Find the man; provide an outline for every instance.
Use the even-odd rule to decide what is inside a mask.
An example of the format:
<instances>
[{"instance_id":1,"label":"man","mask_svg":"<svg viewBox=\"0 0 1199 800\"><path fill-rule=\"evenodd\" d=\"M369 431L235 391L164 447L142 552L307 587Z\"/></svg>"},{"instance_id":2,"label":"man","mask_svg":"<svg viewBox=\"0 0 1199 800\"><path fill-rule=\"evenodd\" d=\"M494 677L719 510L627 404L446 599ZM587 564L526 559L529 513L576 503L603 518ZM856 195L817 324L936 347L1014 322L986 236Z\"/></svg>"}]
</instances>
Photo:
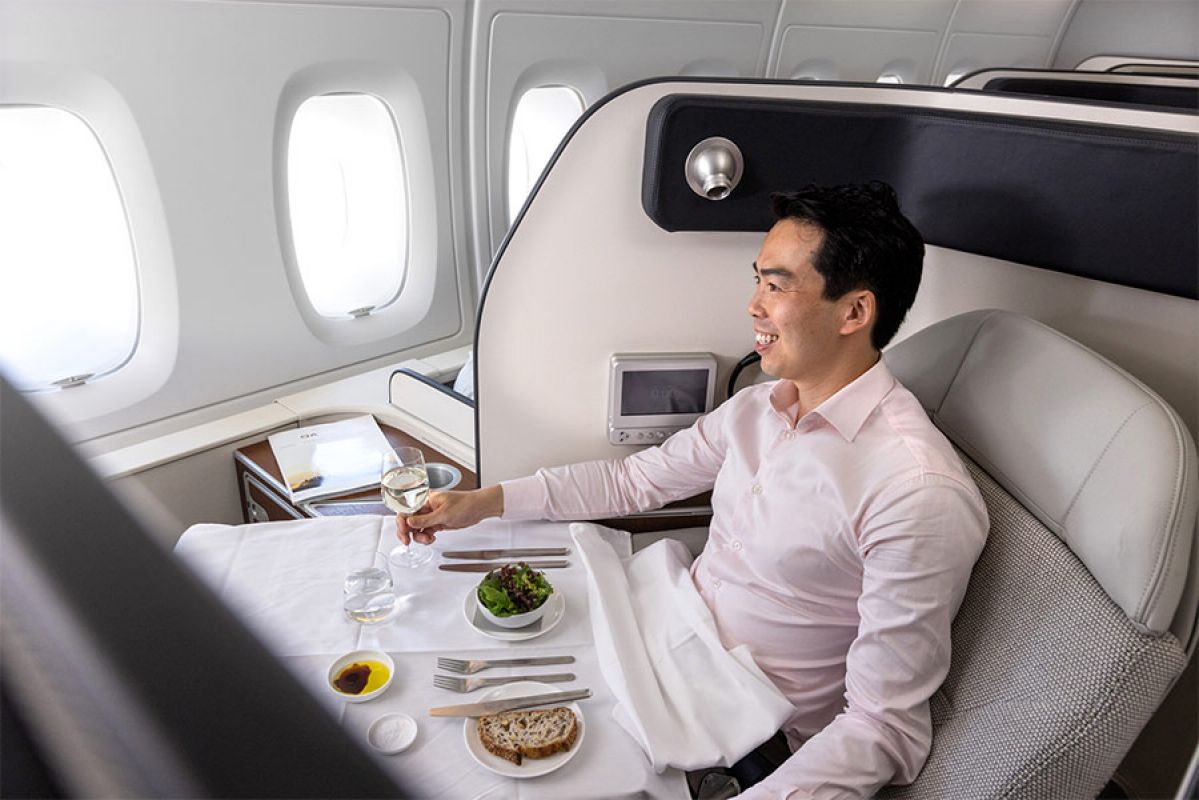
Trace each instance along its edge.
<instances>
[{"instance_id":1,"label":"man","mask_svg":"<svg viewBox=\"0 0 1199 800\"><path fill-rule=\"evenodd\" d=\"M606 517L647 509L712 488L713 518L706 547L691 568L694 583L714 617L725 646L748 645L757 663L796 707L784 728L792 754L775 772L741 796L757 798L866 797L889 782L908 783L916 778L930 750L931 729L928 701L949 670L951 625L989 528L983 501L957 456L911 394L894 379L879 357L917 295L924 249L920 235L901 213L891 187L876 182L866 186L814 187L772 197L777 220L753 264L756 289L748 306L763 371L779 380L748 388L662 445L619 460L539 470L536 475L476 491L434 494L421 514L397 523L399 537L429 542L442 530L468 526L488 517L571 519Z\"/></svg>"}]
</instances>

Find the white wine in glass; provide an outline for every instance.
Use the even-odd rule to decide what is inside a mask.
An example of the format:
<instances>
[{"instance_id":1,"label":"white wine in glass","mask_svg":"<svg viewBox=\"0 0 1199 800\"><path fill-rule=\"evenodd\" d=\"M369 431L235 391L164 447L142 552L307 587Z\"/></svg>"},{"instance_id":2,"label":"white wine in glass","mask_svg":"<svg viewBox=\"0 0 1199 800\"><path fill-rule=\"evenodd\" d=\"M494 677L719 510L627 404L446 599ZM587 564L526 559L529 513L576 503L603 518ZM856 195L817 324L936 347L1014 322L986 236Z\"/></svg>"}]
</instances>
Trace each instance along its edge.
<instances>
[{"instance_id":1,"label":"white wine in glass","mask_svg":"<svg viewBox=\"0 0 1199 800\"><path fill-rule=\"evenodd\" d=\"M394 452L386 451L382 454L381 475L380 479L382 496L385 505L401 516L410 516L419 512L427 500L429 492L429 481L422 452L416 447L398 447ZM428 562L434 553L427 547L414 542L409 545L398 544L389 554L389 561L396 566L415 567Z\"/></svg>"}]
</instances>

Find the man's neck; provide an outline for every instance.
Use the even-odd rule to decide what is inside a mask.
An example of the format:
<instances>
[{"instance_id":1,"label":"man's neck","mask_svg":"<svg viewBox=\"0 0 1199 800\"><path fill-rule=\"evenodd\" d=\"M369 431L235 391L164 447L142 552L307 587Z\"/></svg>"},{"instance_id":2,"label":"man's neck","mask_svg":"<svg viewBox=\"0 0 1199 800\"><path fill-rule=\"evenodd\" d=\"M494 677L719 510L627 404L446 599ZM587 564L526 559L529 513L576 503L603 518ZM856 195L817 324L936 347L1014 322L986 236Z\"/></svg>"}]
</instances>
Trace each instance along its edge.
<instances>
[{"instance_id":1,"label":"man's neck","mask_svg":"<svg viewBox=\"0 0 1199 800\"><path fill-rule=\"evenodd\" d=\"M833 368L811 380L792 380L798 391L798 408L795 423L826 400L861 376L877 363L880 357L879 350L870 349L837 361Z\"/></svg>"}]
</instances>

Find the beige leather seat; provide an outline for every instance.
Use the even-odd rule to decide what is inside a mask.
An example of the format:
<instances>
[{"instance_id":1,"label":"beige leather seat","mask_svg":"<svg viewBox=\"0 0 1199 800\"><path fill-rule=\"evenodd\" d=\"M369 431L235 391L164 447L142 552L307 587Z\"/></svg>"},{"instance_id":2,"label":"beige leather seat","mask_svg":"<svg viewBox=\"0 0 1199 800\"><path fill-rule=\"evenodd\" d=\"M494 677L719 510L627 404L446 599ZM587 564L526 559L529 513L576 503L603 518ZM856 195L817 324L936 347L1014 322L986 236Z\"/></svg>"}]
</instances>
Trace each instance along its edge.
<instances>
[{"instance_id":1,"label":"beige leather seat","mask_svg":"<svg viewBox=\"0 0 1199 800\"><path fill-rule=\"evenodd\" d=\"M915 393L938 426L962 452L988 504L992 529L954 627L952 671L931 702L935 734L931 756L915 784L883 790L887 798L1094 797L1103 787L1137 735L1177 679L1197 642L1196 443L1175 412L1141 383L1100 356L1040 323L1003 311L978 311L945 320L896 345L885 355L892 372Z\"/></svg>"}]
</instances>

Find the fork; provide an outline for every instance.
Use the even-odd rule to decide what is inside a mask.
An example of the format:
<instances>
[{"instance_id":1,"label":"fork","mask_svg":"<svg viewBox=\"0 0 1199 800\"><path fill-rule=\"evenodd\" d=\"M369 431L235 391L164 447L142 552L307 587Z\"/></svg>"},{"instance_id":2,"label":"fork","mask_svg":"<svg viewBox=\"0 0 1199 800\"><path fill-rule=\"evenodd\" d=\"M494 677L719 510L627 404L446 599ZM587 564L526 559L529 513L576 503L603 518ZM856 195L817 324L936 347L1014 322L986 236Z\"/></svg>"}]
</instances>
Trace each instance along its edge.
<instances>
[{"instance_id":1,"label":"fork","mask_svg":"<svg viewBox=\"0 0 1199 800\"><path fill-rule=\"evenodd\" d=\"M576 660L574 656L557 656L480 660L470 660L442 657L437 657L437 667L444 670L469 675L493 667L554 665L572 663Z\"/></svg>"},{"instance_id":2,"label":"fork","mask_svg":"<svg viewBox=\"0 0 1199 800\"><path fill-rule=\"evenodd\" d=\"M542 682L566 682L576 680L576 675L569 673L561 674L535 675L485 678L462 678L439 675L434 675L433 680L435 687L458 692L470 692L480 688L530 680Z\"/></svg>"}]
</instances>

